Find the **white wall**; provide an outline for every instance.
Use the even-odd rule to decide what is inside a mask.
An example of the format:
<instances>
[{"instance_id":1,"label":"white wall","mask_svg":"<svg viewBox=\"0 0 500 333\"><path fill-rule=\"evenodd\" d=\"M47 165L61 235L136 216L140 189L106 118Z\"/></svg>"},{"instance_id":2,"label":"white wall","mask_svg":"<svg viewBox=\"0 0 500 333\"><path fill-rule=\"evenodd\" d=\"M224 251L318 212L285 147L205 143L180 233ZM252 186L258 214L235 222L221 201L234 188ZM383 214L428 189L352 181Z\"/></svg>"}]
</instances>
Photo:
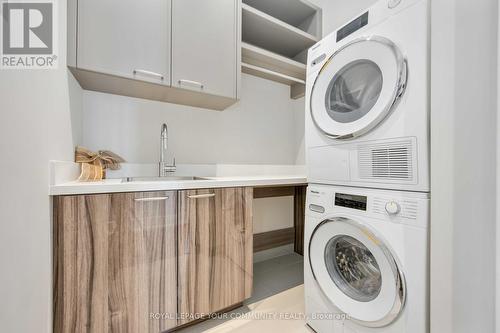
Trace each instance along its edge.
<instances>
[{"instance_id":1,"label":"white wall","mask_svg":"<svg viewBox=\"0 0 500 333\"><path fill-rule=\"evenodd\" d=\"M253 206L254 204L254 213L253 220L254 218L253 233L260 233L294 227L294 201L292 196L286 196L288 197L266 198L254 199Z\"/></svg>"},{"instance_id":2,"label":"white wall","mask_svg":"<svg viewBox=\"0 0 500 333\"><path fill-rule=\"evenodd\" d=\"M123 156L127 161L137 163L158 163L160 128L164 121L169 125L169 149L176 157L178 163L273 164L294 164L302 152L297 145L298 138L303 134L303 128L296 127L296 118L300 116L300 110L294 107L294 101L290 99L288 86L244 74L242 78L241 100L227 110L220 112L172 104L92 92L84 92L83 144L90 149L109 149Z\"/></svg>"},{"instance_id":3,"label":"white wall","mask_svg":"<svg viewBox=\"0 0 500 333\"><path fill-rule=\"evenodd\" d=\"M80 139L81 131L72 126L79 127L78 122L81 105L80 88L68 73L65 66L66 40L65 28L59 31L59 70L0 70L0 172L1 178L0 197L0 323L2 332L51 332L51 235L50 202L48 194L48 159L72 160L73 156L73 145ZM66 2L59 2L59 27L66 27Z\"/></svg>"},{"instance_id":4,"label":"white wall","mask_svg":"<svg viewBox=\"0 0 500 333\"><path fill-rule=\"evenodd\" d=\"M497 148L496 164L497 168L496 177L496 225L495 223L496 231L496 280L495 285L496 289L495 310L495 332L500 333L500 130L500 70L500 6L498 6L498 18L497 45L497 121L497 138L496 142Z\"/></svg>"},{"instance_id":5,"label":"white wall","mask_svg":"<svg viewBox=\"0 0 500 333\"><path fill-rule=\"evenodd\" d=\"M498 0L441 0L432 2L432 67L431 134L432 138L431 173L432 204L431 215L431 333L443 333L494 332L495 316L495 228L496 140L497 50Z\"/></svg>"},{"instance_id":6,"label":"white wall","mask_svg":"<svg viewBox=\"0 0 500 333\"><path fill-rule=\"evenodd\" d=\"M297 150L296 158L295 163L299 165L305 165L306 161L305 160L305 100L306 99L302 98L297 100L293 102L293 108L295 116L295 146Z\"/></svg>"}]
</instances>

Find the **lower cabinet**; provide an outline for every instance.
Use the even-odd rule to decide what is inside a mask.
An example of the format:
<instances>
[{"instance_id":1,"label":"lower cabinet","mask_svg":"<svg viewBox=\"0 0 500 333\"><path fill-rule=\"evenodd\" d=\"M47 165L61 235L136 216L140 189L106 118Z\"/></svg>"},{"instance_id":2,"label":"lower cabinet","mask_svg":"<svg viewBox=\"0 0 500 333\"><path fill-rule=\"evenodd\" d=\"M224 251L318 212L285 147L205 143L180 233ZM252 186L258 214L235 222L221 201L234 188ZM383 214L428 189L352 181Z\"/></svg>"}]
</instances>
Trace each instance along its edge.
<instances>
[{"instance_id":1,"label":"lower cabinet","mask_svg":"<svg viewBox=\"0 0 500 333\"><path fill-rule=\"evenodd\" d=\"M176 209L177 203L176 192L148 192L143 193L67 196L55 198L54 251L54 332L135 332L159 332L175 327L177 310L176 297Z\"/></svg>"},{"instance_id":2,"label":"lower cabinet","mask_svg":"<svg viewBox=\"0 0 500 333\"><path fill-rule=\"evenodd\" d=\"M93 332L128 332L133 333L166 331L198 318L199 314L207 314L239 304L251 295L252 277L252 188L226 188L212 190L172 191L65 196L54 197L54 234L53 239L54 265L53 308L55 333Z\"/></svg>"},{"instance_id":3,"label":"lower cabinet","mask_svg":"<svg viewBox=\"0 0 500 333\"><path fill-rule=\"evenodd\" d=\"M252 256L253 251L252 208L253 193L252 188L224 188L218 189L180 191L178 218L179 224L178 251L178 281L180 324L184 324L198 318L202 315L216 312L238 304L251 296L252 288L253 267Z\"/></svg>"}]
</instances>

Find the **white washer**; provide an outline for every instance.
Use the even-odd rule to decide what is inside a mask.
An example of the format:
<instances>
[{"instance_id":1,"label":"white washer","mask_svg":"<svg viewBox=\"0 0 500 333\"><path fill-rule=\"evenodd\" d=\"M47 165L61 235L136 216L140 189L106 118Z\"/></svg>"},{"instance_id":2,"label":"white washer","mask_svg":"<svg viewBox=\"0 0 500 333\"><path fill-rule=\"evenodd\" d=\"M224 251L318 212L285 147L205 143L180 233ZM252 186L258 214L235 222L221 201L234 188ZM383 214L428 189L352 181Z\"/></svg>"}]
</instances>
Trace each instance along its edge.
<instances>
[{"instance_id":1,"label":"white washer","mask_svg":"<svg viewBox=\"0 0 500 333\"><path fill-rule=\"evenodd\" d=\"M306 86L306 144L309 182L316 183L429 192L429 20L427 0L381 0L341 28L326 37L309 50Z\"/></svg>"},{"instance_id":2,"label":"white washer","mask_svg":"<svg viewBox=\"0 0 500 333\"><path fill-rule=\"evenodd\" d=\"M428 297L428 241L429 193L394 191L323 185L309 185L307 194L305 230L305 305L308 325L318 333L429 333Z\"/></svg>"}]
</instances>

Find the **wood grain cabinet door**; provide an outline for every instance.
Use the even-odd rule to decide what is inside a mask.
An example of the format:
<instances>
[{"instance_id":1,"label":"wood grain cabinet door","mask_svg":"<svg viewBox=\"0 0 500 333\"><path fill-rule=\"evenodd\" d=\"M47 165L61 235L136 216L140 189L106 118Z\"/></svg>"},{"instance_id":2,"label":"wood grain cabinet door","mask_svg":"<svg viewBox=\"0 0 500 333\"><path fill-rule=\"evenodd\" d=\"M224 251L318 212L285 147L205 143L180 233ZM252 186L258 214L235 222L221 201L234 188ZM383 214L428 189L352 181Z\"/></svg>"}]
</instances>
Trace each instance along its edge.
<instances>
[{"instance_id":1,"label":"wood grain cabinet door","mask_svg":"<svg viewBox=\"0 0 500 333\"><path fill-rule=\"evenodd\" d=\"M160 332L176 326L177 303L176 240L176 215L177 201L176 192L148 192L146 193L130 193L55 197L54 205L54 333L87 332L91 333L110 332Z\"/></svg>"},{"instance_id":2,"label":"wood grain cabinet door","mask_svg":"<svg viewBox=\"0 0 500 333\"><path fill-rule=\"evenodd\" d=\"M181 319L179 324L184 324L205 315L225 309L240 303L251 296L253 271L252 252L252 188L224 188L224 189L190 190L179 192L178 241L178 303L178 308Z\"/></svg>"}]
</instances>

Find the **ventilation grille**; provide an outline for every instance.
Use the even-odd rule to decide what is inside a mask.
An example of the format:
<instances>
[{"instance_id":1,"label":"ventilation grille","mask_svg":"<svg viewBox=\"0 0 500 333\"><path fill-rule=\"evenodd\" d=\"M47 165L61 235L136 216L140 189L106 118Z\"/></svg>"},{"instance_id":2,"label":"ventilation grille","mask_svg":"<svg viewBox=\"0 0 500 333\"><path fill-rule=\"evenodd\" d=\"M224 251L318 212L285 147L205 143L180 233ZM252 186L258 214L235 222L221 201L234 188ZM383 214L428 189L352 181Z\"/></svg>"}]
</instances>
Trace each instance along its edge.
<instances>
[{"instance_id":1,"label":"ventilation grille","mask_svg":"<svg viewBox=\"0 0 500 333\"><path fill-rule=\"evenodd\" d=\"M414 177L413 174L413 146L411 140L402 141L379 144L358 147L358 158L360 178L365 179L397 180L402 181L412 181Z\"/></svg>"},{"instance_id":2,"label":"ventilation grille","mask_svg":"<svg viewBox=\"0 0 500 333\"><path fill-rule=\"evenodd\" d=\"M407 219L411 219L413 220L417 219L418 203L415 201L411 201L406 200L397 202L401 205L401 212L399 213L399 217ZM385 204L389 201L387 199L377 198L373 198L373 204L372 209L374 213L380 214L387 215L385 208Z\"/></svg>"}]
</instances>

